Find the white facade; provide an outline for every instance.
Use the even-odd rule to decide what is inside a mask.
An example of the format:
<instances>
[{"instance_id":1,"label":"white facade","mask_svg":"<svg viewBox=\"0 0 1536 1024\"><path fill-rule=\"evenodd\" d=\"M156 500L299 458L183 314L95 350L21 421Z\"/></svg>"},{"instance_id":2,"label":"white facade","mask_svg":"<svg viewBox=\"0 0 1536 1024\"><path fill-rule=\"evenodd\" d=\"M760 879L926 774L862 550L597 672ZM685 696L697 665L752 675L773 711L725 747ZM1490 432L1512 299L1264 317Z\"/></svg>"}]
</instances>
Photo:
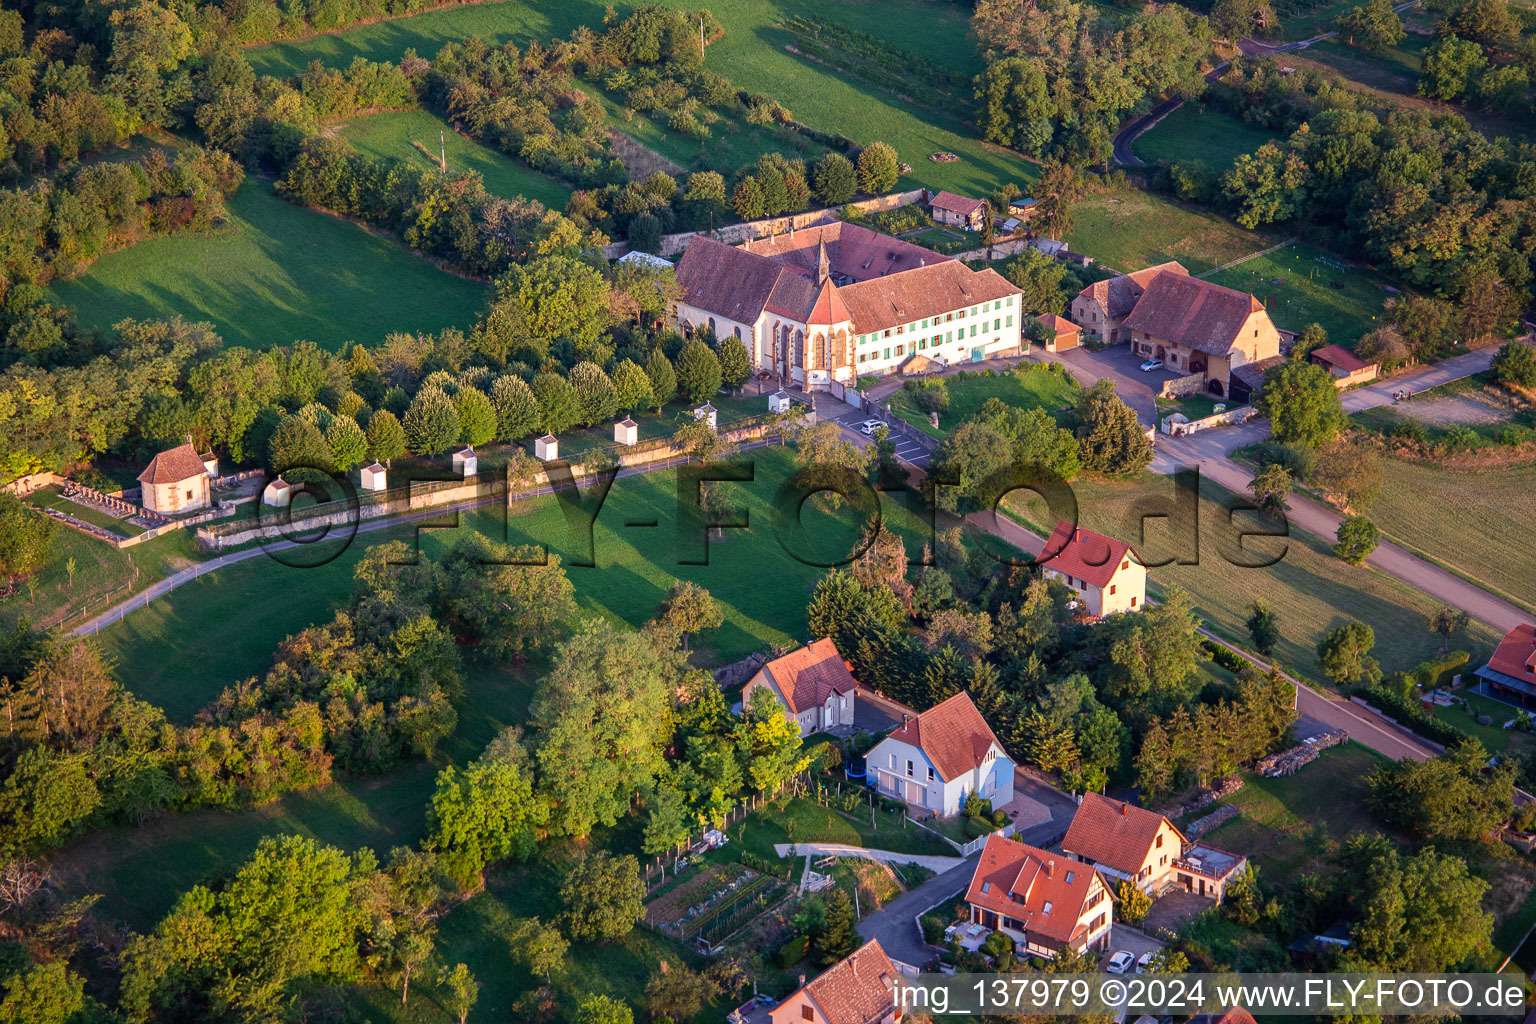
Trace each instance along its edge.
<instances>
[{"instance_id":1,"label":"white facade","mask_svg":"<svg viewBox=\"0 0 1536 1024\"><path fill-rule=\"evenodd\" d=\"M553 436L547 434L535 440L534 445L534 454L536 458L542 461L558 460L558 440Z\"/></svg>"},{"instance_id":2,"label":"white facade","mask_svg":"<svg viewBox=\"0 0 1536 1024\"><path fill-rule=\"evenodd\" d=\"M275 507L285 507L290 504L292 493L292 486L279 475L265 487L262 498L263 504Z\"/></svg>"},{"instance_id":3,"label":"white facade","mask_svg":"<svg viewBox=\"0 0 1536 1024\"><path fill-rule=\"evenodd\" d=\"M387 473L385 467L376 462L371 465L363 468L360 474L362 490L374 492L387 490Z\"/></svg>"},{"instance_id":4,"label":"white facade","mask_svg":"<svg viewBox=\"0 0 1536 1024\"><path fill-rule=\"evenodd\" d=\"M477 475L477 455L472 448L467 447L462 450L454 453L452 457L452 465L455 472L466 478Z\"/></svg>"},{"instance_id":5,"label":"white facade","mask_svg":"<svg viewBox=\"0 0 1536 1024\"><path fill-rule=\"evenodd\" d=\"M1010 802L1013 797L1014 764L997 744L992 744L978 766L947 781L921 748L889 736L872 748L866 756L867 769L874 773L878 790L883 794L942 816L954 815L962 811L966 797L973 791L997 807Z\"/></svg>"},{"instance_id":6,"label":"white facade","mask_svg":"<svg viewBox=\"0 0 1536 1024\"><path fill-rule=\"evenodd\" d=\"M638 435L638 426L630 417L616 423L614 429L614 441L619 444L631 446L637 443Z\"/></svg>"},{"instance_id":7,"label":"white facade","mask_svg":"<svg viewBox=\"0 0 1536 1024\"><path fill-rule=\"evenodd\" d=\"M788 703L778 688L766 674L760 671L743 688L741 696L743 709L749 706L755 688L767 687L784 707L786 716L797 725L801 739L837 726L853 726L856 692L830 693L822 703L801 710L797 713L790 711Z\"/></svg>"},{"instance_id":8,"label":"white facade","mask_svg":"<svg viewBox=\"0 0 1536 1024\"><path fill-rule=\"evenodd\" d=\"M1065 584L1083 604L1084 609L1094 617L1142 610L1145 604L1146 568L1135 559L1127 557L1114 573L1107 584L1100 586L1082 578L1052 567L1048 563L1043 570L1047 579L1055 578Z\"/></svg>"},{"instance_id":9,"label":"white facade","mask_svg":"<svg viewBox=\"0 0 1536 1024\"><path fill-rule=\"evenodd\" d=\"M877 332L856 335L857 374L894 372L910 355L919 354L952 365L975 362L1020 348L1022 333L1017 296L1011 295Z\"/></svg>"}]
</instances>

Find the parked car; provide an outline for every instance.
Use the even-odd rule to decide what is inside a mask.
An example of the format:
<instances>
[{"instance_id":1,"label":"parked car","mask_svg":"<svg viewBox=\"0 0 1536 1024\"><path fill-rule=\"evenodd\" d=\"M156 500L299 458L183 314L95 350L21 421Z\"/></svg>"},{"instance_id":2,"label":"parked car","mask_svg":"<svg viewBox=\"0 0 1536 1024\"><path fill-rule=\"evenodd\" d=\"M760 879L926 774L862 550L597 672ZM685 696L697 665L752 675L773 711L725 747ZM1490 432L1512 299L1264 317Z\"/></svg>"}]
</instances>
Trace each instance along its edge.
<instances>
[{"instance_id":1,"label":"parked car","mask_svg":"<svg viewBox=\"0 0 1536 1024\"><path fill-rule=\"evenodd\" d=\"M1162 369L1164 368L1164 361L1160 359L1149 359L1141 364L1140 369L1144 372L1149 372Z\"/></svg>"},{"instance_id":2,"label":"parked car","mask_svg":"<svg viewBox=\"0 0 1536 1024\"><path fill-rule=\"evenodd\" d=\"M1136 960L1135 974L1145 974L1151 969L1154 957L1154 951L1146 951Z\"/></svg>"},{"instance_id":3,"label":"parked car","mask_svg":"<svg viewBox=\"0 0 1536 1024\"><path fill-rule=\"evenodd\" d=\"M1106 972L1116 974L1124 974L1131 968L1135 960L1134 956L1130 951L1120 950L1113 954L1105 968Z\"/></svg>"},{"instance_id":4,"label":"parked car","mask_svg":"<svg viewBox=\"0 0 1536 1024\"><path fill-rule=\"evenodd\" d=\"M871 436L879 429L888 425L883 421L878 419L869 419L860 424L859 429L861 433Z\"/></svg>"}]
</instances>

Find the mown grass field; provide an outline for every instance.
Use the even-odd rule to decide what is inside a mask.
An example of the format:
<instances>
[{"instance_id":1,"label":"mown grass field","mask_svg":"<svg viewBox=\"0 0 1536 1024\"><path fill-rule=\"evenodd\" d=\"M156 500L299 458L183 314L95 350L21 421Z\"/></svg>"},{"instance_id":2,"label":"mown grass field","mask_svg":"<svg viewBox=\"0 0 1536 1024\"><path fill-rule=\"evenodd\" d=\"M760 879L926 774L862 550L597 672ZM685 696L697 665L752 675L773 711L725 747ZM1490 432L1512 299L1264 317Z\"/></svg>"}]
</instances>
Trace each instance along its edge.
<instances>
[{"instance_id":1,"label":"mown grass field","mask_svg":"<svg viewBox=\"0 0 1536 1024\"><path fill-rule=\"evenodd\" d=\"M1215 110L1202 108L1192 103L1185 103L1136 140L1132 148L1136 155L1151 163L1162 161L1177 162L1199 160L1215 171L1224 173L1238 157L1252 152L1277 137L1268 130Z\"/></svg>"},{"instance_id":2,"label":"mown grass field","mask_svg":"<svg viewBox=\"0 0 1536 1024\"><path fill-rule=\"evenodd\" d=\"M551 209L562 210L571 196L570 188L491 148L460 135L442 118L428 111L418 110L358 117L342 126L340 134L361 151L379 157L395 159L437 168L440 141L445 142L448 165L451 172L473 171L480 174L489 193L508 199L520 196L536 200Z\"/></svg>"},{"instance_id":3,"label":"mown grass field","mask_svg":"<svg viewBox=\"0 0 1536 1024\"><path fill-rule=\"evenodd\" d=\"M774 526L775 493L794 465L790 448L749 448L755 480L725 485L748 519L748 528L710 536L707 565L684 564L704 557L699 535L680 536L676 471L662 470L617 479L596 522L592 541L598 567L586 568L569 564L585 553L585 538L571 528L554 498L531 499L502 520L498 509L462 514L457 529L421 529L421 547L429 557L453 544L458 531L477 530L498 541L545 544L565 562L581 611L637 627L653 616L674 579L692 580L707 588L724 605L725 625L695 639L695 664L726 664L766 645L803 640L806 602L825 564L842 559L858 539L859 515L848 506L833 515L807 508L804 516L805 540L788 539L792 555L780 542ZM262 556L196 579L102 632L102 641L121 666L120 678L138 695L183 721L231 682L265 672L280 639L327 617L350 593L352 569L366 546L413 533L410 527L358 534L348 551L319 569L294 569ZM924 540L916 517L895 502L885 504L889 524L908 536L914 556Z\"/></svg>"},{"instance_id":4,"label":"mown grass field","mask_svg":"<svg viewBox=\"0 0 1536 1024\"><path fill-rule=\"evenodd\" d=\"M1341 270L1342 261L1309 244L1297 243L1211 276L1212 283L1253 293L1266 307L1278 327L1300 332L1313 321L1321 324L1328 333L1330 341L1351 349L1362 336L1377 328L1389 293L1387 279L1365 267L1349 265Z\"/></svg>"},{"instance_id":5,"label":"mown grass field","mask_svg":"<svg viewBox=\"0 0 1536 1024\"><path fill-rule=\"evenodd\" d=\"M1244 787L1220 803L1238 806L1242 814L1202 837L1220 848L1247 855L1259 865L1263 877L1272 882L1282 881L1302 871L1315 871L1329 867L1324 846L1312 834L1319 829L1337 843L1347 838L1353 831L1376 829L1374 814L1366 807L1366 780L1372 770L1386 759L1352 740L1323 752L1318 759L1291 776L1276 778L1246 775ZM1201 817L1215 808L1204 808Z\"/></svg>"},{"instance_id":6,"label":"mown grass field","mask_svg":"<svg viewBox=\"0 0 1536 1024\"><path fill-rule=\"evenodd\" d=\"M1023 409L1040 408L1052 413L1075 402L1079 389L1066 375L1045 370L1045 364L1027 364L1042 367L1024 374L1005 372L990 376L978 375L945 378L950 400L949 409L941 415L939 428L932 427L929 417L915 403L915 392L902 389L892 393L888 407L899 418L933 436L943 437L978 412L981 406L991 398L997 398L1012 407Z\"/></svg>"},{"instance_id":7,"label":"mown grass field","mask_svg":"<svg viewBox=\"0 0 1536 1024\"><path fill-rule=\"evenodd\" d=\"M1241 228L1214 213L1185 207L1166 198L1128 187L1089 195L1072 207L1074 225L1065 232L1065 241L1076 251L1090 255L1108 268L1125 272L1176 259L1192 273L1199 273L1274 244L1274 240Z\"/></svg>"},{"instance_id":8,"label":"mown grass field","mask_svg":"<svg viewBox=\"0 0 1536 1024\"><path fill-rule=\"evenodd\" d=\"M1296 530L1287 538L1265 539L1251 536L1243 543L1244 557L1237 553L1229 521L1248 532L1271 529L1249 513L1230 517L1227 510L1247 496L1236 496L1210 481L1203 481L1199 508L1200 540L1197 565L1162 565L1148 570L1149 591L1155 594L1174 584L1187 590L1205 624L1245 645L1249 640L1244 622L1253 601L1261 598L1277 613L1282 637L1275 656L1288 671L1324 684L1326 680L1317 665L1316 644L1331 629L1354 619L1373 628L1376 638L1375 655L1385 673L1409 669L1438 653L1439 637L1426 629L1426 618L1440 603L1431 596L1367 567L1350 567L1332 555L1330 544ZM1184 554L1172 549L1164 525L1151 524L1147 543L1141 545L1137 501L1174 495L1172 478L1148 475L1133 484L1080 480L1073 485L1083 525L1137 544L1149 562ZM1480 664L1500 637L1476 622L1467 635L1457 636L1456 645L1471 652L1473 664ZM1032 498L1028 514L1038 528L1049 527L1044 503ZM1284 554L1272 567L1246 568L1231 562L1240 559L1257 561L1256 555L1273 557Z\"/></svg>"},{"instance_id":9,"label":"mown grass field","mask_svg":"<svg viewBox=\"0 0 1536 1024\"><path fill-rule=\"evenodd\" d=\"M1536 539L1531 530L1536 521L1536 466L1460 473L1437 465L1394 459L1386 461L1384 486L1369 514L1383 532L1461 573L1505 593L1528 606L1536 606Z\"/></svg>"},{"instance_id":10,"label":"mown grass field","mask_svg":"<svg viewBox=\"0 0 1536 1024\"><path fill-rule=\"evenodd\" d=\"M797 38L783 23L793 15L819 17L868 33L890 44L940 61L968 77L981 71L980 56L968 35L968 13L962 6L903 0L872 4L846 0L724 0L709 6L726 31L724 37L709 46L705 64L748 92L765 94L784 104L796 119L821 131L843 133L861 144L883 139L915 170L900 182L904 189L920 184L975 195L989 193L1008 181L1026 188L1038 176L1033 164L1014 154L979 142L968 126L786 50ZM409 48L429 58L446 42L474 35L495 43L564 37L578 24L600 26L605 8L592 0L524 0L453 8L289 43L278 43L251 49L247 55L259 73L293 75L316 59L329 66L343 66L357 56L397 62ZM655 149L687 155L699 144L654 138L644 126L633 128L638 139ZM757 145L748 135L725 134L726 144L740 147L740 156L755 158ZM931 162L928 156L938 152L953 152L961 158L951 163ZM665 0L670 5L693 10L690 0ZM621 119L615 126L631 130Z\"/></svg>"},{"instance_id":11,"label":"mown grass field","mask_svg":"<svg viewBox=\"0 0 1536 1024\"><path fill-rule=\"evenodd\" d=\"M76 308L83 327L105 331L121 319L181 316L191 321L211 321L227 344L257 347L306 339L333 350L352 340L375 344L393 331L436 331L449 326L468 327L490 294L487 286L446 273L397 242L326 214L295 206L278 197L270 183L249 177L229 202L230 222L206 235L183 235L149 240L103 257L81 278L51 286L58 300Z\"/></svg>"}]
</instances>

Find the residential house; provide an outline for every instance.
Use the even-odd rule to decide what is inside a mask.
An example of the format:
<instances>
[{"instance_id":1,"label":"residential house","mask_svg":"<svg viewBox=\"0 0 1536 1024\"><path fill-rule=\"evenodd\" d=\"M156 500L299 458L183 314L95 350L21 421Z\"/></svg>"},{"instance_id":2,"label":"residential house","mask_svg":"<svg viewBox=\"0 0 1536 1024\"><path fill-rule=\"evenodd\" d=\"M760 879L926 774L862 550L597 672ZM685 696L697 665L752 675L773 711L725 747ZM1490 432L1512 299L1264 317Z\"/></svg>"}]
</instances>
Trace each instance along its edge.
<instances>
[{"instance_id":1,"label":"residential house","mask_svg":"<svg viewBox=\"0 0 1536 1024\"><path fill-rule=\"evenodd\" d=\"M984 227L989 212L985 200L968 198L946 191L941 191L930 200L930 208L933 219L942 224L961 227L968 230L979 231Z\"/></svg>"},{"instance_id":2,"label":"residential house","mask_svg":"<svg viewBox=\"0 0 1536 1024\"><path fill-rule=\"evenodd\" d=\"M1012 801L1014 766L968 694L962 691L915 717L906 717L901 725L867 752L866 765L880 793L942 816L958 815L971 792L999 807Z\"/></svg>"},{"instance_id":3,"label":"residential house","mask_svg":"<svg viewBox=\"0 0 1536 1024\"><path fill-rule=\"evenodd\" d=\"M1334 378L1335 387L1342 389L1376 380L1379 370L1379 363L1364 360L1337 344L1329 344L1308 353L1309 360L1327 370Z\"/></svg>"},{"instance_id":4,"label":"residential house","mask_svg":"<svg viewBox=\"0 0 1536 1024\"><path fill-rule=\"evenodd\" d=\"M1108 948L1113 915L1113 896L1105 879L1096 868L992 833L987 839L965 894L971 922L1008 935L1022 954L1052 958L1065 947L1080 953L1090 950L1101 952Z\"/></svg>"},{"instance_id":5,"label":"residential house","mask_svg":"<svg viewBox=\"0 0 1536 1024\"><path fill-rule=\"evenodd\" d=\"M757 690L766 688L785 706L787 717L797 723L802 737L840 726L852 727L858 684L845 661L830 638L824 638L766 663L743 687L741 695L743 709L747 708Z\"/></svg>"},{"instance_id":6,"label":"residential house","mask_svg":"<svg viewBox=\"0 0 1536 1024\"><path fill-rule=\"evenodd\" d=\"M1046 313L1037 318L1046 329L1047 334L1043 344L1046 351L1057 352L1078 347L1081 341L1081 329L1071 321L1059 315Z\"/></svg>"},{"instance_id":7,"label":"residential house","mask_svg":"<svg viewBox=\"0 0 1536 1024\"><path fill-rule=\"evenodd\" d=\"M836 221L732 247L703 236L693 237L676 268L680 296L674 314L685 335L707 326L718 336L734 335L745 344L755 370L772 373L811 391L852 384L859 375L893 372L916 352L948 365L1019 353L1022 334L1021 290L992 269L976 271L947 256L854 224Z\"/></svg>"},{"instance_id":8,"label":"residential house","mask_svg":"<svg viewBox=\"0 0 1536 1024\"><path fill-rule=\"evenodd\" d=\"M1118 884L1120 880L1131 880L1144 891L1155 892L1171 881L1175 862L1183 851L1185 838L1163 815L1091 792L1084 795L1062 842L1062 852L1086 864L1093 865Z\"/></svg>"},{"instance_id":9,"label":"residential house","mask_svg":"<svg viewBox=\"0 0 1536 1024\"><path fill-rule=\"evenodd\" d=\"M1246 871L1247 863L1246 857L1213 846L1207 843L1196 841L1186 846L1174 862L1174 883L1188 892L1211 899L1218 904L1222 902L1227 886Z\"/></svg>"},{"instance_id":10,"label":"residential house","mask_svg":"<svg viewBox=\"0 0 1536 1024\"><path fill-rule=\"evenodd\" d=\"M1486 664L1472 673L1480 679L1489 695L1525 707L1536 705L1536 626L1527 623L1516 626L1507 633Z\"/></svg>"},{"instance_id":11,"label":"residential house","mask_svg":"<svg viewBox=\"0 0 1536 1024\"><path fill-rule=\"evenodd\" d=\"M1103 340L1107 344L1115 344L1129 339L1122 329L1123 321L1132 311L1151 280L1164 272L1187 276L1187 270L1178 262L1167 262L1127 274L1121 274L1085 287L1075 296L1070 305L1070 318L1088 334Z\"/></svg>"},{"instance_id":12,"label":"residential house","mask_svg":"<svg viewBox=\"0 0 1536 1024\"><path fill-rule=\"evenodd\" d=\"M769 1011L770 1024L897 1024L904 1017L896 1006L894 989L900 978L899 970L876 940L872 940L807 983L802 974L799 987Z\"/></svg>"},{"instance_id":13,"label":"residential house","mask_svg":"<svg viewBox=\"0 0 1536 1024\"><path fill-rule=\"evenodd\" d=\"M1240 367L1279 360L1280 335L1261 302L1252 295L1174 272L1160 272L1151 278L1120 327L1136 354L1163 361L1169 369L1188 375L1203 374L1205 393L1226 398L1234 391L1233 372ZM1237 389L1252 392L1253 384L1241 379Z\"/></svg>"},{"instance_id":14,"label":"residential house","mask_svg":"<svg viewBox=\"0 0 1536 1024\"><path fill-rule=\"evenodd\" d=\"M1087 615L1094 617L1139 610L1145 603L1146 569L1133 549L1127 544L1063 520L1058 522L1041 554L1043 570L1047 578L1059 579L1073 591Z\"/></svg>"},{"instance_id":15,"label":"residential house","mask_svg":"<svg viewBox=\"0 0 1536 1024\"><path fill-rule=\"evenodd\" d=\"M204 456L198 453L189 439L185 444L156 454L138 478L141 485L141 505L149 511L165 515L184 513L211 505L211 482Z\"/></svg>"}]
</instances>

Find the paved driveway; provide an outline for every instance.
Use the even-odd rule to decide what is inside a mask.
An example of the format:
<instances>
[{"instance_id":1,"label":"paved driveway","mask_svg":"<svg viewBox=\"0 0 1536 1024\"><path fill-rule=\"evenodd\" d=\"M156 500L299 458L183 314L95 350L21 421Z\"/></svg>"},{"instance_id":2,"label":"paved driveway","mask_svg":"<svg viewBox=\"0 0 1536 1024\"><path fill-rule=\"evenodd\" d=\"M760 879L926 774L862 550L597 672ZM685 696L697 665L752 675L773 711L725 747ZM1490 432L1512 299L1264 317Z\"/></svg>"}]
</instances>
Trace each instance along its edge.
<instances>
[{"instance_id":1,"label":"paved driveway","mask_svg":"<svg viewBox=\"0 0 1536 1024\"><path fill-rule=\"evenodd\" d=\"M1107 967L1110 958L1115 952L1123 950L1131 952L1136 959L1146 952L1155 952L1165 947L1164 943L1140 931L1116 921L1111 928L1109 948L1101 959L1101 968Z\"/></svg>"},{"instance_id":2,"label":"paved driveway","mask_svg":"<svg viewBox=\"0 0 1536 1024\"><path fill-rule=\"evenodd\" d=\"M1156 422L1155 393L1164 381L1175 379L1182 375L1168 370L1145 372L1138 370L1143 358L1132 353L1129 344L1121 344L1096 352L1081 347L1058 353L1033 352L1033 358L1060 363L1070 369L1080 384L1086 388L1105 378L1114 379L1117 395L1133 409L1144 426L1154 426Z\"/></svg>"}]
</instances>

